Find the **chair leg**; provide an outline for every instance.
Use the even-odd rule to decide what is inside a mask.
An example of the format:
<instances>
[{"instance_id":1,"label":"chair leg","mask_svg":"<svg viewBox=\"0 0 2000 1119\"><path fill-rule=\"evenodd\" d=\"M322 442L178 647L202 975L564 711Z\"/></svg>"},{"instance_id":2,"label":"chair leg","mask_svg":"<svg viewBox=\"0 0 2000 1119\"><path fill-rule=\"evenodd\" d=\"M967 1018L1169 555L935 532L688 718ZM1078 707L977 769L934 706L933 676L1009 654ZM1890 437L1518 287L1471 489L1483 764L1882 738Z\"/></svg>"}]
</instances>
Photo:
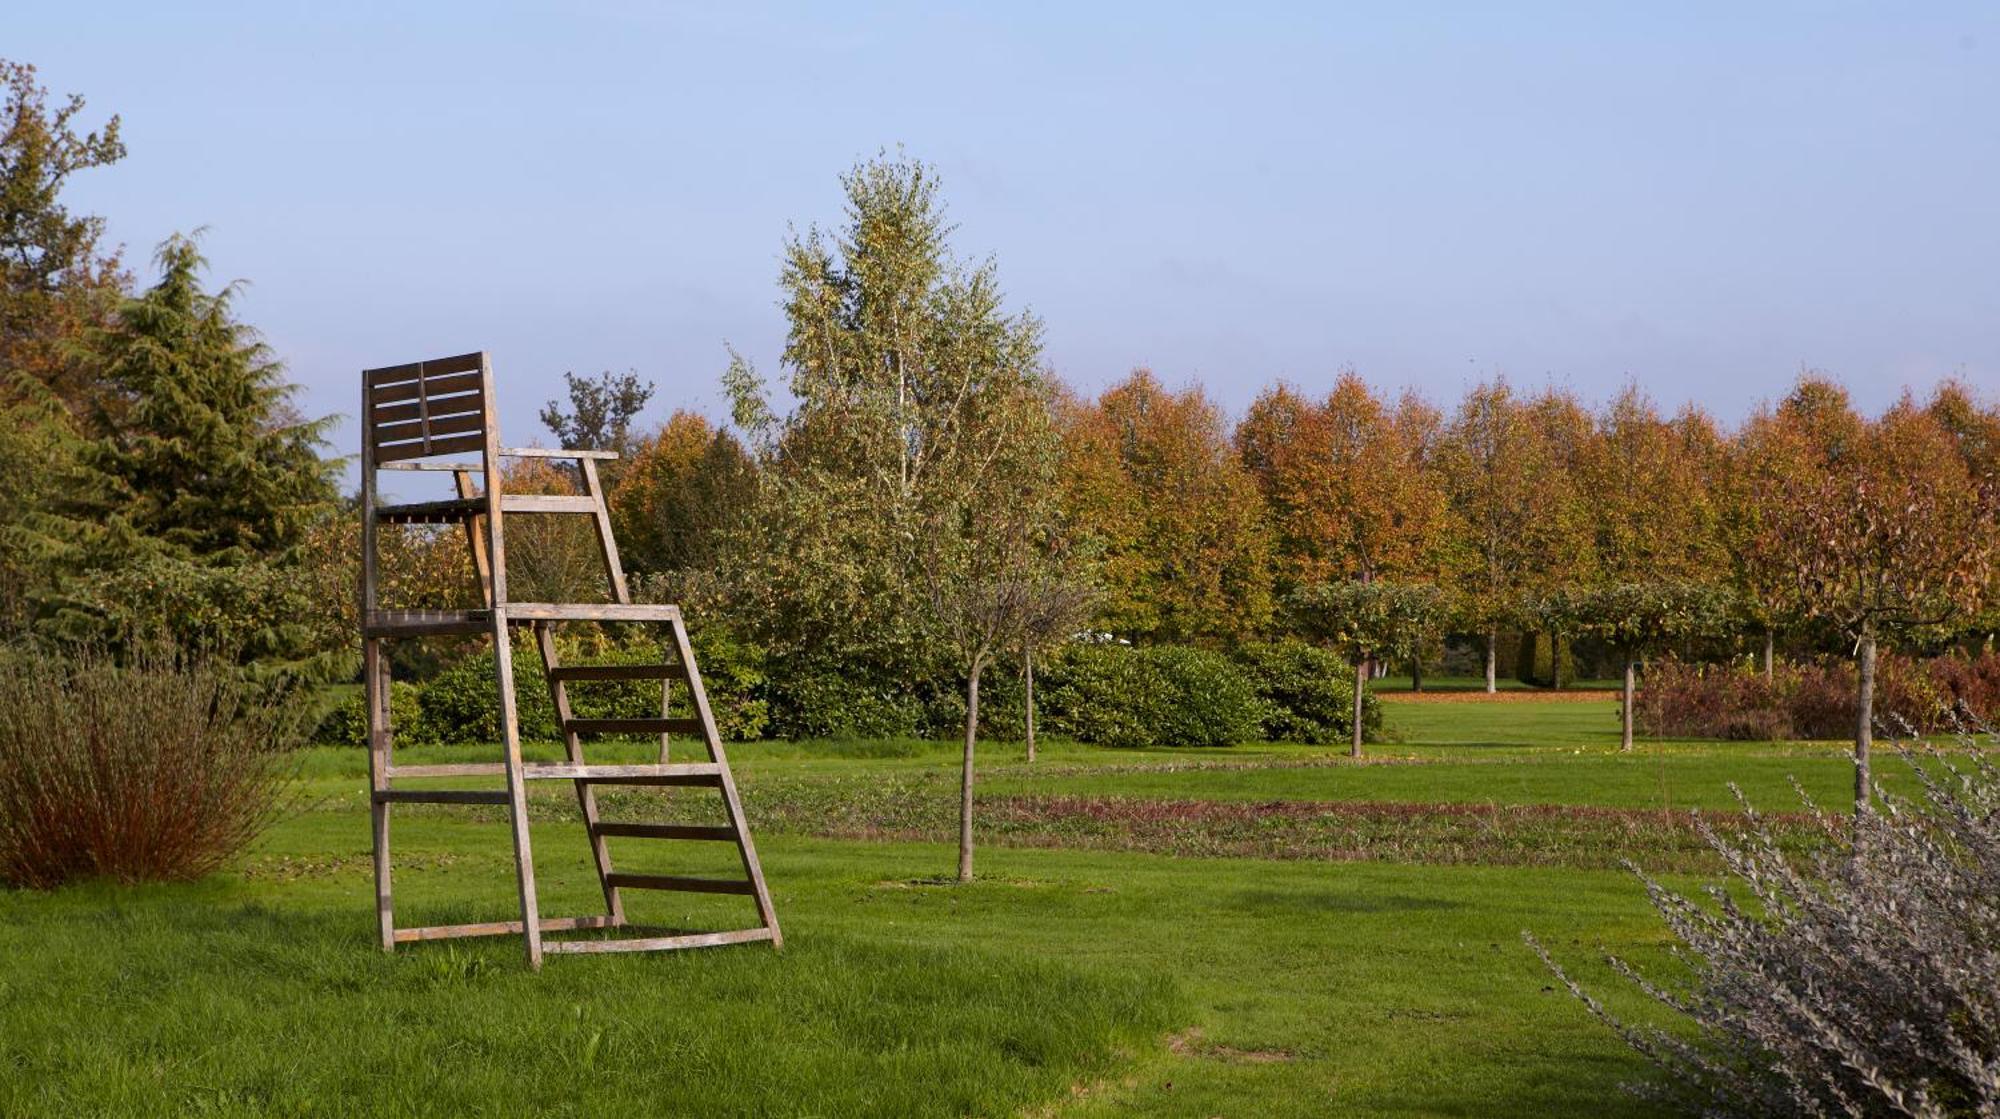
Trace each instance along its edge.
<instances>
[{"instance_id":1,"label":"chair leg","mask_svg":"<svg viewBox=\"0 0 2000 1119\"><path fill-rule=\"evenodd\" d=\"M378 793L387 789L393 730L391 719L389 666L379 638L364 641L364 680L367 735L370 753L371 791ZM375 893L381 947L386 953L395 949L389 841L389 804L379 796L371 795L371 816Z\"/></svg>"},{"instance_id":2,"label":"chair leg","mask_svg":"<svg viewBox=\"0 0 2000 1119\"><path fill-rule=\"evenodd\" d=\"M496 606L493 615L497 681L501 703L501 720L506 752L507 789L522 913L522 924L528 962L531 968L540 969L543 953L526 800L510 644L505 608Z\"/></svg>"}]
</instances>

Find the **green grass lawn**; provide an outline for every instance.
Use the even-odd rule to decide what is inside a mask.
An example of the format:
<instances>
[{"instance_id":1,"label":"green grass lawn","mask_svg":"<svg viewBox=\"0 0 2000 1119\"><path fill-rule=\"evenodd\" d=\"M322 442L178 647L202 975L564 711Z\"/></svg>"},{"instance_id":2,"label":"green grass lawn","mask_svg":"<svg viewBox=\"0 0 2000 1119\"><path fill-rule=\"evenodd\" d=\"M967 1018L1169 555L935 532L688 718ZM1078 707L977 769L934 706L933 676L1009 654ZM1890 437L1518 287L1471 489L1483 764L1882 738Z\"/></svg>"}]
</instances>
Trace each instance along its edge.
<instances>
[{"instance_id":1,"label":"green grass lawn","mask_svg":"<svg viewBox=\"0 0 2000 1119\"><path fill-rule=\"evenodd\" d=\"M124 890L100 884L0 898L0 1114L1267 1115L1650 1115L1617 1087L1647 1070L1550 980L1519 939L1530 928L1586 977L1606 983L1599 946L1663 966L1665 935L1629 874L1560 856L1616 826L1639 855L1681 848L1649 837L1659 807L1727 806L1730 780L1773 808L1791 807L1788 774L1833 806L1847 774L1837 746L1646 742L1620 756L1612 702L1389 702L1384 761L1350 765L1325 746L1114 752L1052 742L1032 769L1011 743L983 747L981 881L946 885L956 747L929 743L755 744L733 751L787 940L782 954L759 945L667 955L556 957L532 975L512 938L420 945L387 957L374 948L364 759L357 750L312 750L303 761L303 809L277 825L233 871L199 883ZM514 907L506 829L490 811L411 807L395 819L400 924L506 918ZM545 914L592 912L600 902L582 838L555 789L537 799L536 852ZM751 920L746 899L627 893L637 921L681 927L731 927ZM616 849L628 869L703 873L730 856L692 843ZM1518 807L1467 826L1521 834L1506 844L1423 831L1455 806ZM482 754L457 746L409 752L426 761ZM1130 820L1167 811L1170 827ZM600 756L644 756L637 743Z\"/></svg>"}]
</instances>

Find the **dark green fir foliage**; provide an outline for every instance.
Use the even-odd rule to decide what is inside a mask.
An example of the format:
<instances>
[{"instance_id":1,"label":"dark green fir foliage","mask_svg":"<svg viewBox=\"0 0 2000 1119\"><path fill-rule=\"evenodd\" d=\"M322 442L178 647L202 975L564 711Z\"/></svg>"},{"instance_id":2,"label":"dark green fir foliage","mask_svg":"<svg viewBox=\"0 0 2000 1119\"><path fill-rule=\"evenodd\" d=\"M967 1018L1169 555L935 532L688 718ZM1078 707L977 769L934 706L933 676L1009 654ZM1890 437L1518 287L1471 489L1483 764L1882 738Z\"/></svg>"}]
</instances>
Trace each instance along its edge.
<instances>
[{"instance_id":1,"label":"dark green fir foliage","mask_svg":"<svg viewBox=\"0 0 2000 1119\"><path fill-rule=\"evenodd\" d=\"M137 630L171 632L186 641L236 649L250 657L296 657L311 653L302 628L287 621L305 613L289 601L299 581L284 576L312 516L336 499L330 464L317 455L328 420L304 421L292 412L282 370L250 328L233 318L233 286L209 293L199 282L205 263L193 239L176 235L158 249L159 283L120 305L113 324L90 339L102 374L79 462L82 477L52 518L67 554L39 608L38 629L62 639L114 640Z\"/></svg>"}]
</instances>

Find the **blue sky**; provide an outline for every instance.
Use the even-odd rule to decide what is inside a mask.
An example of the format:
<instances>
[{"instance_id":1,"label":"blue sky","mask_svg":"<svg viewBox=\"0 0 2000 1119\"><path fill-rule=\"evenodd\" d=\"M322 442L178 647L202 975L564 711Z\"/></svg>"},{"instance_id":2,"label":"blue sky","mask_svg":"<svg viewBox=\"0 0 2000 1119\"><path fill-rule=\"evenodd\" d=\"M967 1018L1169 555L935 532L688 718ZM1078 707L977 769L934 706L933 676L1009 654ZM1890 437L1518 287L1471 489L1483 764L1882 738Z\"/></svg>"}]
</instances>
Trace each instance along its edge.
<instances>
[{"instance_id":1,"label":"blue sky","mask_svg":"<svg viewBox=\"0 0 2000 1119\"><path fill-rule=\"evenodd\" d=\"M1046 319L1049 360L1070 383L1094 390L1143 363L1173 384L1198 379L1234 411L1276 378L1321 390L1348 364L1385 389L1411 384L1446 404L1473 381L1500 373L1528 387L1554 381L1600 399L1635 378L1669 407L1691 398L1732 421L1811 365L1843 379L1870 408L1950 374L2000 390L2000 9L1974 4L1312 4L680 5L628 3L308 3L13 5L0 29L0 55L36 63L53 92L84 92L92 119L121 114L130 157L75 181L71 205L103 214L138 265L167 233L204 226L215 278L250 280L240 307L287 362L309 412L353 412L359 368L484 347L495 354L510 442L545 437L533 417L566 370L634 369L660 384L653 419L680 405L723 414L717 379L731 342L774 378L783 334L774 279L787 227L839 219L838 173L887 145L938 165L963 254L995 257L1011 300Z\"/></svg>"}]
</instances>

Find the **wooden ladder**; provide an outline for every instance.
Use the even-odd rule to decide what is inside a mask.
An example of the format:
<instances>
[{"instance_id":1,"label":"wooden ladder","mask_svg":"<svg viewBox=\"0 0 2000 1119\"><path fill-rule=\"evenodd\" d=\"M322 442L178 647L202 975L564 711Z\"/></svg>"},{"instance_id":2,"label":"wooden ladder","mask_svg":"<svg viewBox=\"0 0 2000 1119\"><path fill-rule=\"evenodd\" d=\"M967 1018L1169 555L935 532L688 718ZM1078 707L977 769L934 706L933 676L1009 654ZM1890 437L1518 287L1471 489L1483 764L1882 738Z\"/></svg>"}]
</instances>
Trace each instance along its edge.
<instances>
[{"instance_id":1,"label":"wooden ladder","mask_svg":"<svg viewBox=\"0 0 2000 1119\"><path fill-rule=\"evenodd\" d=\"M587 450L501 449L493 409L492 373L484 352L364 371L362 463L363 550L361 604L377 910L381 945L468 936L522 933L530 966L539 968L544 954L661 950L763 941L782 946L782 936L680 610L676 606L632 603L623 573L596 464L616 454ZM505 806L513 839L521 920L400 928L394 924L389 834L390 808L398 802ZM441 765L394 764L389 661L383 642L402 637L489 634L500 698L503 759L497 762ZM613 601L596 604L511 602L507 596L504 520L517 514L589 515ZM395 610L378 608L378 528L412 524L462 524L483 600L477 609ZM569 780L575 791L606 907L603 914L548 918L539 914L528 820L527 781ZM759 924L714 933L656 930L615 939L544 939L543 933L609 929L628 929L621 890L652 889L750 896ZM510 630L531 629L566 747L562 764L529 764L522 760ZM702 786L720 792L724 822L716 826L601 820L595 790L602 786ZM564 622L647 624L666 627L671 656L648 665L563 665L553 629ZM741 879L624 873L614 869L608 838L731 842L740 856ZM571 683L653 680L662 684L659 717L606 719L575 717L569 690ZM577 464L583 495L503 495L498 464L503 458L560 458ZM441 501L383 504L379 499L379 470L426 470L452 473L457 497ZM645 764L589 764L584 753L584 735L659 734L659 761ZM398 788L397 778L505 777L504 789ZM699 735L707 760L676 763L668 757L671 734ZM684 690L693 714L673 718L669 704L676 683ZM477 461L437 462L437 456L477 453Z\"/></svg>"}]
</instances>

